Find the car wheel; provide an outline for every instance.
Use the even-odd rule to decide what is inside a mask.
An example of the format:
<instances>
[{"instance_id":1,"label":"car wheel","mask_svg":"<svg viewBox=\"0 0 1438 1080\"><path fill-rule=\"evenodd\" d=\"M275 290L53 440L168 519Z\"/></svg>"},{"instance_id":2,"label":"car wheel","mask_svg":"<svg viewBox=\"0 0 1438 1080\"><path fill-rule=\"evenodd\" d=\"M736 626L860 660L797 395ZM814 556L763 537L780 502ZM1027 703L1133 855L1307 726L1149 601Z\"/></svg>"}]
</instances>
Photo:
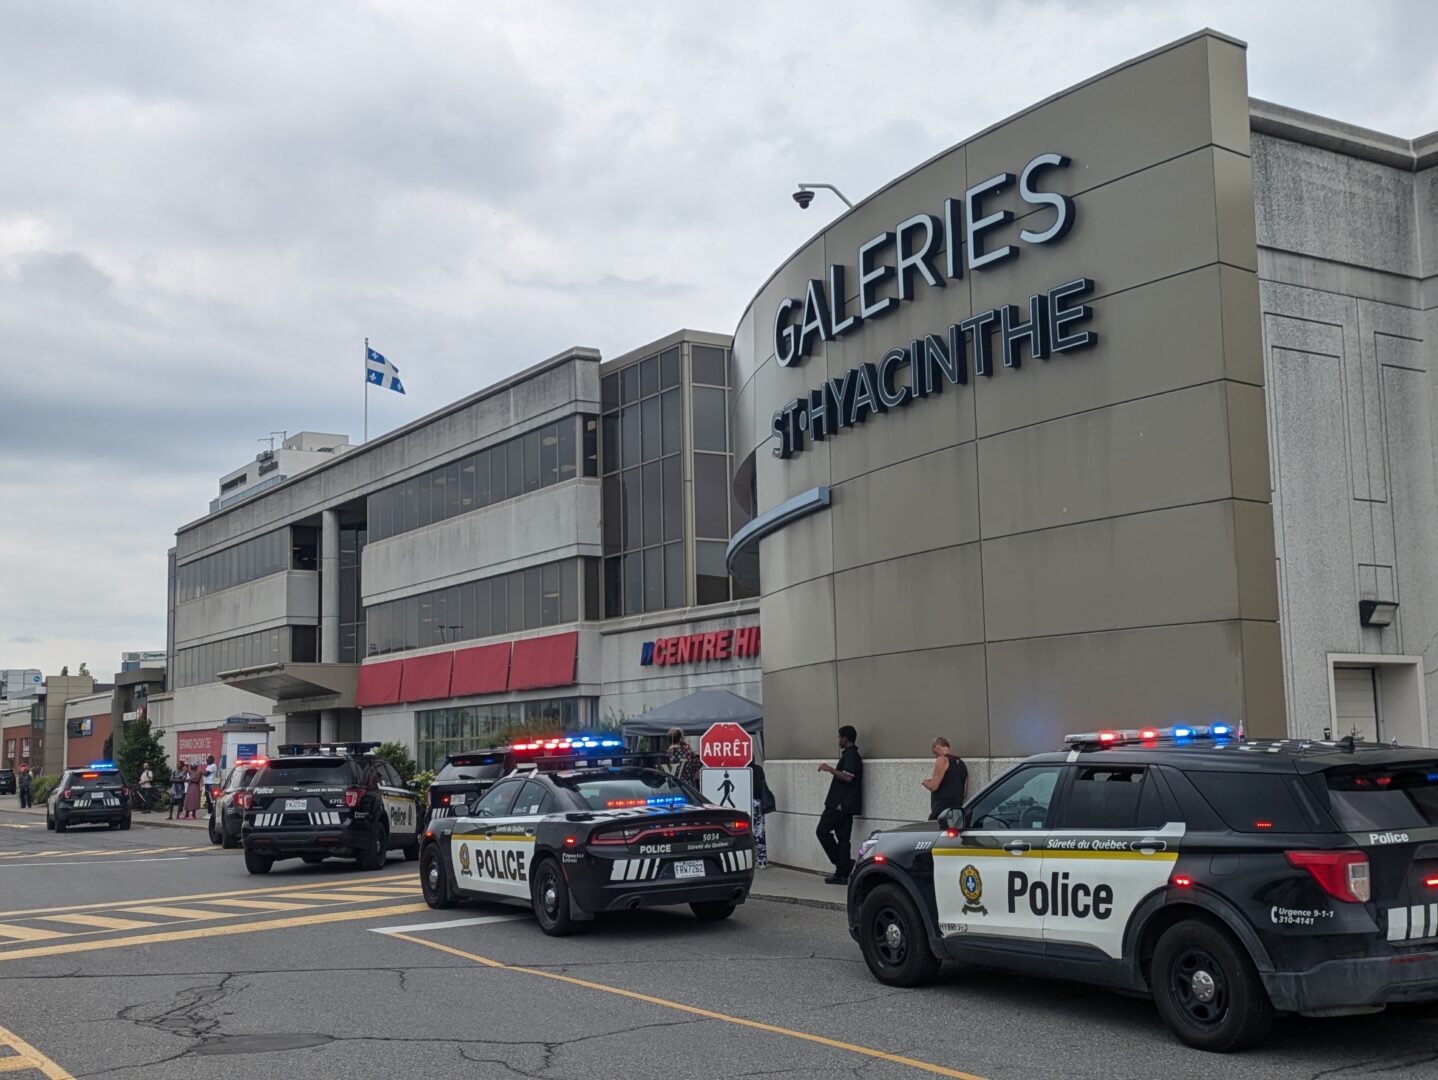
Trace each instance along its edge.
<instances>
[{"instance_id":1,"label":"car wheel","mask_svg":"<svg viewBox=\"0 0 1438 1080\"><path fill-rule=\"evenodd\" d=\"M223 849L233 849L239 846L239 839L231 835L229 831L221 829L221 833L220 844Z\"/></svg>"},{"instance_id":2,"label":"car wheel","mask_svg":"<svg viewBox=\"0 0 1438 1080\"><path fill-rule=\"evenodd\" d=\"M424 849L420 872L423 896L429 907L436 909L446 909L454 907L457 901L450 891L447 877L438 846L432 843Z\"/></svg>"},{"instance_id":3,"label":"car wheel","mask_svg":"<svg viewBox=\"0 0 1438 1080\"><path fill-rule=\"evenodd\" d=\"M1190 1047L1215 1052L1227 1052L1251 1046L1261 1040L1273 1022L1274 1011L1254 967L1240 944L1229 933L1203 921L1187 920L1170 927L1158 940L1151 967L1150 980L1157 1009L1173 1033Z\"/></svg>"},{"instance_id":4,"label":"car wheel","mask_svg":"<svg viewBox=\"0 0 1438 1080\"><path fill-rule=\"evenodd\" d=\"M690 903L691 910L699 921L721 921L731 916L736 909L737 905L729 901L707 901Z\"/></svg>"},{"instance_id":5,"label":"car wheel","mask_svg":"<svg viewBox=\"0 0 1438 1080\"><path fill-rule=\"evenodd\" d=\"M531 896L534 913L542 931L552 936L565 936L573 932L574 926L570 913L568 887L560 866L553 858L545 858L532 876Z\"/></svg>"},{"instance_id":6,"label":"car wheel","mask_svg":"<svg viewBox=\"0 0 1438 1080\"><path fill-rule=\"evenodd\" d=\"M58 833L63 833L67 831L68 823L56 817L54 824L54 831Z\"/></svg>"},{"instance_id":7,"label":"car wheel","mask_svg":"<svg viewBox=\"0 0 1438 1080\"><path fill-rule=\"evenodd\" d=\"M877 887L865 898L859 913L859 940L862 954L873 976L886 985L909 987L928 983L938 973L940 962L931 949L923 920L909 895L899 885L885 884Z\"/></svg>"},{"instance_id":8,"label":"car wheel","mask_svg":"<svg viewBox=\"0 0 1438 1080\"><path fill-rule=\"evenodd\" d=\"M131 829L132 823L131 817L127 816L121 820L119 827L121 831L127 831Z\"/></svg>"},{"instance_id":9,"label":"car wheel","mask_svg":"<svg viewBox=\"0 0 1438 1080\"><path fill-rule=\"evenodd\" d=\"M420 845L418 841L402 849L403 858L407 861L415 861L419 859L420 853Z\"/></svg>"},{"instance_id":10,"label":"car wheel","mask_svg":"<svg viewBox=\"0 0 1438 1080\"><path fill-rule=\"evenodd\" d=\"M386 862L388 851L388 833L382 824L377 827L367 848L360 853L358 861L361 869L367 871L373 871L382 869Z\"/></svg>"},{"instance_id":11,"label":"car wheel","mask_svg":"<svg viewBox=\"0 0 1438 1080\"><path fill-rule=\"evenodd\" d=\"M212 815L208 822L208 833L210 842L215 845L222 844L222 837L219 830L216 828L216 824Z\"/></svg>"},{"instance_id":12,"label":"car wheel","mask_svg":"<svg viewBox=\"0 0 1438 1080\"><path fill-rule=\"evenodd\" d=\"M274 861L274 856L262 854L247 849L244 854L246 870L251 874L260 875L268 874L272 868Z\"/></svg>"},{"instance_id":13,"label":"car wheel","mask_svg":"<svg viewBox=\"0 0 1438 1080\"><path fill-rule=\"evenodd\" d=\"M54 831L56 827L55 822L47 810L46 817L46 827L48 831Z\"/></svg>"}]
</instances>

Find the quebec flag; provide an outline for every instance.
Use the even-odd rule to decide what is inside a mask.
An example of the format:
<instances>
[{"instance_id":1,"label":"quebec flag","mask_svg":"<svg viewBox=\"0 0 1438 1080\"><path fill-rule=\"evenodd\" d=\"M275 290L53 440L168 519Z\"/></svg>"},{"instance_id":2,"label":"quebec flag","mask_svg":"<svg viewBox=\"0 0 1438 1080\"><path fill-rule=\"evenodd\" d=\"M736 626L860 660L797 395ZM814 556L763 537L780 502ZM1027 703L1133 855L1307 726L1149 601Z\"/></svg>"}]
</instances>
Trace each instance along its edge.
<instances>
[{"instance_id":1,"label":"quebec flag","mask_svg":"<svg viewBox=\"0 0 1438 1080\"><path fill-rule=\"evenodd\" d=\"M367 347L366 368L366 376L369 383L404 394L405 390L399 378L399 369L381 354Z\"/></svg>"}]
</instances>

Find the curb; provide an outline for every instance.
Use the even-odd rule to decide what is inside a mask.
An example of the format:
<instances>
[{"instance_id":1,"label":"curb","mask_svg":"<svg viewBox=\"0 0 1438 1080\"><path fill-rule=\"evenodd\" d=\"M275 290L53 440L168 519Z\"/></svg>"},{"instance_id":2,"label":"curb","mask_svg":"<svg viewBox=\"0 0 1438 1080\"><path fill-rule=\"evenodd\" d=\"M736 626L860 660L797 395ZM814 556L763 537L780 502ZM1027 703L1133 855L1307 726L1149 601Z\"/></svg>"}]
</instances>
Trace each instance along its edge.
<instances>
[{"instance_id":1,"label":"curb","mask_svg":"<svg viewBox=\"0 0 1438 1080\"><path fill-rule=\"evenodd\" d=\"M777 894L769 894L755 891L751 891L748 899L761 900L826 910L842 911L846 910L846 904L842 902L817 900Z\"/></svg>"}]
</instances>

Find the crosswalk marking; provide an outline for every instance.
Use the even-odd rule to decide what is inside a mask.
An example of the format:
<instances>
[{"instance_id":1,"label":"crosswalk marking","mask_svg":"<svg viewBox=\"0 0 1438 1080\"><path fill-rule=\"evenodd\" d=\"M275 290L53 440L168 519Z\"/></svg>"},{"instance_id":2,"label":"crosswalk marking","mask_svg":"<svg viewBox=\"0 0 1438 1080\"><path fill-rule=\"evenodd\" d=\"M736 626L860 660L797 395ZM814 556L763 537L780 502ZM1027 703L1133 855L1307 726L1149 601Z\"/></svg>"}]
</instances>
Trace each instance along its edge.
<instances>
[{"instance_id":1,"label":"crosswalk marking","mask_svg":"<svg viewBox=\"0 0 1438 1080\"><path fill-rule=\"evenodd\" d=\"M79 915L59 915L43 917L42 921L59 923L84 927L92 929L104 929L117 930L150 928L161 924L152 921L121 918L97 915L83 914Z\"/></svg>"},{"instance_id":2,"label":"crosswalk marking","mask_svg":"<svg viewBox=\"0 0 1438 1080\"><path fill-rule=\"evenodd\" d=\"M0 937L18 941L34 941L66 936L63 932L48 930L42 928L23 926L12 924L0 924Z\"/></svg>"},{"instance_id":3,"label":"crosswalk marking","mask_svg":"<svg viewBox=\"0 0 1438 1080\"><path fill-rule=\"evenodd\" d=\"M283 911L304 910L313 906L309 904L284 901L228 899L207 901L207 903L218 906L231 907L264 911ZM309 897L298 897L303 900Z\"/></svg>"},{"instance_id":4,"label":"crosswalk marking","mask_svg":"<svg viewBox=\"0 0 1438 1080\"><path fill-rule=\"evenodd\" d=\"M288 895L296 899L353 902L367 898L376 899L382 897L340 892L322 891L293 893Z\"/></svg>"},{"instance_id":5,"label":"crosswalk marking","mask_svg":"<svg viewBox=\"0 0 1438 1080\"><path fill-rule=\"evenodd\" d=\"M191 908L177 907L161 905L127 906L124 911L133 913L159 915L182 920L202 920L228 917L232 913Z\"/></svg>"}]
</instances>

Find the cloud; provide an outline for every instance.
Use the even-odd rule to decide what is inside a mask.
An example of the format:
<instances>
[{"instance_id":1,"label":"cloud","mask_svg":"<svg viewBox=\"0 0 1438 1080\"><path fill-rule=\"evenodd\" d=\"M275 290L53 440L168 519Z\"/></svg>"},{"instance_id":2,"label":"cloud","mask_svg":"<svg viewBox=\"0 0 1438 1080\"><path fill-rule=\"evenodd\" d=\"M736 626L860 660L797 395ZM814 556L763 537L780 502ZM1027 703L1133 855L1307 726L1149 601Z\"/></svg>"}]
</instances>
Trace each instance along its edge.
<instances>
[{"instance_id":1,"label":"cloud","mask_svg":"<svg viewBox=\"0 0 1438 1080\"><path fill-rule=\"evenodd\" d=\"M0 598L3 666L114 666L121 650L161 646L165 629L165 555L177 526L202 515L221 475L248 459L271 429L360 432L362 340L367 336L403 368L408 397L371 400L373 430L394 427L578 342L617 356L682 326L728 332L765 276L835 210L829 200L800 215L787 198L797 180L832 181L856 200L936 152L1047 95L1206 24L1248 40L1253 95L1408 137L1438 128L1438 70L1430 56L1438 9L1421 2L1369 5L1359 34L1344 3L896 3L735 1L721 5L341 2L217 4L57 0L0 6L0 312L6 377L0 395L0 558L11 572Z\"/></svg>"}]
</instances>

